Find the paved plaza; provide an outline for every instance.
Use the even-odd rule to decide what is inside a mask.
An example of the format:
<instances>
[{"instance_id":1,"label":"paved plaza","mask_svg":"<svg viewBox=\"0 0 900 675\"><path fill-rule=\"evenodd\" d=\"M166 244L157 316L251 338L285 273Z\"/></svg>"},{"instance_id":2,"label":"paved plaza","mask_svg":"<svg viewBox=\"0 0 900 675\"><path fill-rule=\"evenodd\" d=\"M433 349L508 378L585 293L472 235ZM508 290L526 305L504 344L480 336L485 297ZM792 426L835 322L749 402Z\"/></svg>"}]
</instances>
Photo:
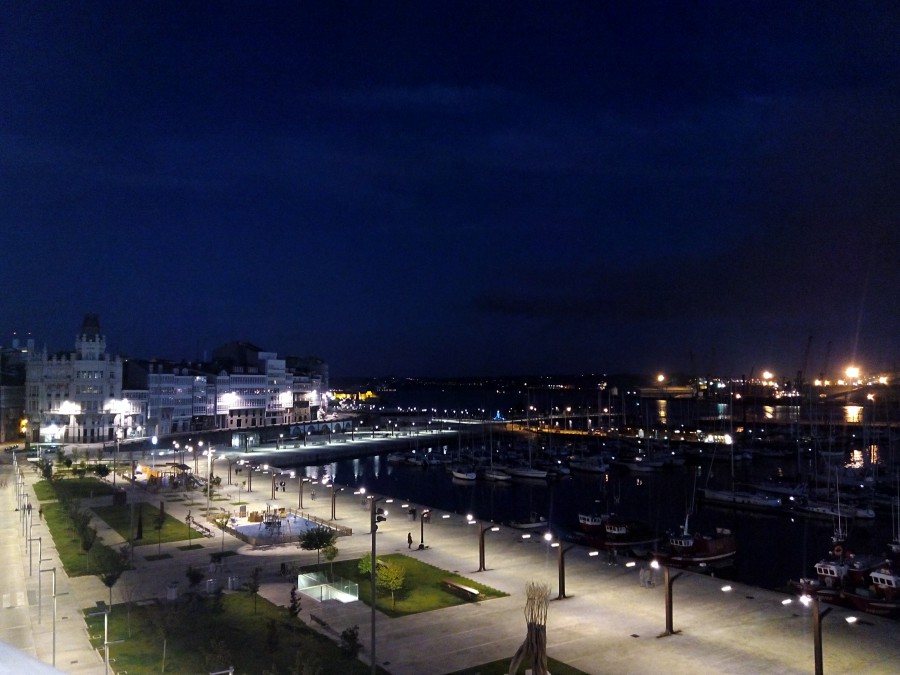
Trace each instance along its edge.
<instances>
[{"instance_id":1,"label":"paved plaza","mask_svg":"<svg viewBox=\"0 0 900 675\"><path fill-rule=\"evenodd\" d=\"M448 673L498 659L511 658L525 637L525 587L532 580L551 586L547 634L549 656L589 673L813 673L813 643L811 610L782 594L736 584L701 575L686 574L674 581L673 625L678 634L660 637L666 625L662 576L658 571L650 588L640 584L640 563L631 567L579 546L565 549L565 599L559 599L559 553L538 535L524 540L522 531L505 527L485 533L485 571L478 572L480 524L470 524L465 514L433 510L430 523L410 520L410 507L420 514L427 505L395 501L384 503L390 517L378 526L377 545L379 553L404 553L510 594L505 597L394 619L377 614L377 660L393 675L422 675ZM70 578L63 572L45 525L36 515L37 503L31 486L40 477L20 459L25 492L34 506L30 521L17 510L15 478L8 452L0 469L0 563L4 566L0 636L6 646L0 672L41 672L38 665L25 669L14 660L35 658L47 665L55 661L59 672L92 674L104 672L103 656L92 649L79 611L108 599L109 591L96 576ZM256 566L263 567L261 596L286 607L293 579L281 573L289 563L314 564L317 552L302 551L296 544L298 521L293 521L290 537L250 544L212 527L212 537L195 536L202 548L182 552L185 542L161 545L170 558L154 561L158 546L153 541L135 549L134 566L113 589L113 603L122 602L122 588L140 589L134 600L167 597L173 587L185 590L187 565L202 566L222 589L248 577ZM899 623L864 615L853 625L844 620L849 613L837 608L823 620L824 672L895 673L900 659ZM371 610L361 603L319 602L305 597L300 618L319 630L336 637L346 627L359 626L364 658L368 658ZM338 538L339 559L355 559L370 550L369 515L360 496L348 489L335 492L336 523L354 534ZM227 485L212 505L237 512L232 502L247 501L247 513L298 509L298 480L293 480L273 498L264 477L252 493ZM316 501L305 495L303 513L330 522L332 499L329 491L320 486ZM166 501L166 512L184 521L189 508L199 518L202 496L194 502ZM156 504L167 495L134 487L135 498ZM122 539L94 519L105 544L122 544ZM223 549L234 552L220 567L210 565L210 554ZM53 622L52 573L38 571L56 568L57 620ZM416 546L408 550L407 534L411 532ZM241 527L261 527L242 521ZM422 536L426 547L416 548Z\"/></svg>"}]
</instances>

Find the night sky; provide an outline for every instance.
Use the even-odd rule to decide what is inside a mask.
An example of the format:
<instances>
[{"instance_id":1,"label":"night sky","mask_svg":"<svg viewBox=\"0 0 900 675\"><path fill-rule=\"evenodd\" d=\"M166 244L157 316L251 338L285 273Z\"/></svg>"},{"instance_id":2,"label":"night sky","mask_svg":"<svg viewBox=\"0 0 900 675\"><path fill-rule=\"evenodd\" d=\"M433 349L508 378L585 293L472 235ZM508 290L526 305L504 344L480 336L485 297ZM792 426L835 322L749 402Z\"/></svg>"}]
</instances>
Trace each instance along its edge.
<instances>
[{"instance_id":1,"label":"night sky","mask_svg":"<svg viewBox=\"0 0 900 675\"><path fill-rule=\"evenodd\" d=\"M900 6L895 2L246 2L8 2L0 3L0 344L29 333L51 351L71 349L85 312L98 313L111 350L135 358L197 359L226 341L245 340L281 354L316 355L328 360L333 375L451 375L685 371L734 375L767 369L792 378L806 358L809 375L855 361L867 371L900 367Z\"/></svg>"}]
</instances>

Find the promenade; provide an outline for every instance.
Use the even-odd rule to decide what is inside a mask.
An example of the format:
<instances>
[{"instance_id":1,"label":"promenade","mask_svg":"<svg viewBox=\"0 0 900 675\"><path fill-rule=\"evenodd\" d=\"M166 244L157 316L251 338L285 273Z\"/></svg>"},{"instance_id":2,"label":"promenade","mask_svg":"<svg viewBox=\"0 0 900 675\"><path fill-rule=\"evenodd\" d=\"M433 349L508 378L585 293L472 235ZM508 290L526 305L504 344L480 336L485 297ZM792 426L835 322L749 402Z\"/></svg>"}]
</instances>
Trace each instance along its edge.
<instances>
[{"instance_id":1,"label":"promenade","mask_svg":"<svg viewBox=\"0 0 900 675\"><path fill-rule=\"evenodd\" d=\"M465 514L433 511L430 523L408 520L410 506L420 514L427 505L385 501L392 495L378 495L389 516L376 533L378 553L404 553L510 594L506 597L395 619L377 614L377 661L395 675L437 675L511 657L526 636L524 612L526 583L545 582L552 588L546 635L549 656L589 673L813 673L812 611L795 600L783 605L788 596L731 582L731 591L722 591L725 581L687 573L673 582L675 635L659 637L666 627L662 577L657 571L653 588L639 584L640 564L629 568L622 558L612 565L604 555L591 556L589 549L565 544L565 599L558 599L558 551L536 534L524 540L521 531L505 527L485 534L486 571L478 572L480 524L469 524ZM51 575L36 570L57 568L56 668L63 673L103 673L103 656L92 649L79 610L107 601L109 592L96 576L69 579L61 569L31 487L39 477L25 461L19 461L33 508L30 527L16 509L15 480L8 454L0 469L0 564L4 565L0 640L49 665L53 661ZM314 564L317 553L301 551L295 543L253 546L215 529L213 537L194 536L201 549L179 550L187 541L161 545L171 558L147 561L158 552L151 536L134 551L134 570L125 573L113 590L113 603L166 597L173 586L185 591L187 565L202 566L224 588L234 576L246 581L254 567L262 567L261 596L286 607L293 579L281 575L282 563ZM850 613L836 608L822 622L825 673L895 673L900 662L900 624L864 614L855 625L843 620ZM369 653L371 609L361 603L318 602L304 596L300 618L318 630L335 636L348 627L358 625L365 659ZM360 497L348 489L335 492L336 523L352 529L353 535L338 538L339 559L355 559L370 550L369 515ZM298 507L298 480L286 481L286 491L271 495L268 476L255 476L253 492L226 485L211 506L237 511L231 502L246 501L248 511ZM157 505L163 499L167 513L183 521L189 510L199 519L206 500L198 494L193 502L166 500L185 493L150 492L135 486L135 497ZM331 513L330 490L319 486L317 500L304 493L304 511L329 521ZM42 672L12 665L19 654L6 648L0 672ZM115 545L123 539L94 519L104 543ZM234 552L221 567L210 567L210 554L223 549ZM30 560L25 532L40 540L40 565L34 541ZM111 648L111 670L115 672L115 644ZM407 533L413 534L414 549L407 548ZM426 548L416 549L422 535Z\"/></svg>"}]
</instances>

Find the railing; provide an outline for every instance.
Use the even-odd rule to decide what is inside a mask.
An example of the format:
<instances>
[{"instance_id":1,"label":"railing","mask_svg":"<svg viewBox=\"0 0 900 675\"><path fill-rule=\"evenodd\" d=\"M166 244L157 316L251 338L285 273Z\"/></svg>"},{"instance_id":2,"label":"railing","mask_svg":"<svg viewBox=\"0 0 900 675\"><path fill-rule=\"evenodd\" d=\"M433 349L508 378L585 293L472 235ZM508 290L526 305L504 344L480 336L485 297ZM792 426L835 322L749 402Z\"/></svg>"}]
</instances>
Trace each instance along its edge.
<instances>
[{"instance_id":1,"label":"railing","mask_svg":"<svg viewBox=\"0 0 900 675\"><path fill-rule=\"evenodd\" d=\"M307 512L303 512L298 509L290 508L286 510L293 516L305 519L327 528L335 530L339 536L352 536L352 528L339 525L333 522L324 519Z\"/></svg>"}]
</instances>

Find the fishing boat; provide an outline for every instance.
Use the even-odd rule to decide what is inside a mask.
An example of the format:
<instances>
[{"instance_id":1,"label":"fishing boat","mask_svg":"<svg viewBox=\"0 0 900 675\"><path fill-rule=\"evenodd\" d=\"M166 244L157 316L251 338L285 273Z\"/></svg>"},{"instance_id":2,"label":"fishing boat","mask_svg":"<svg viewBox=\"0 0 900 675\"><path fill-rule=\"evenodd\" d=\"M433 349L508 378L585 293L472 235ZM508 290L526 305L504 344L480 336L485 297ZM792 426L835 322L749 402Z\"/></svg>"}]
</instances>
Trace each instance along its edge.
<instances>
[{"instance_id":1,"label":"fishing boat","mask_svg":"<svg viewBox=\"0 0 900 675\"><path fill-rule=\"evenodd\" d=\"M802 592L817 596L820 600L833 604L850 607L878 615L897 615L900 610L900 598L888 590L893 585L896 590L897 579L887 560L883 556L853 553L846 544L842 530L838 529L832 539L832 547L828 554L815 565L816 579L801 579L798 585Z\"/></svg>"},{"instance_id":2,"label":"fishing boat","mask_svg":"<svg viewBox=\"0 0 900 675\"><path fill-rule=\"evenodd\" d=\"M679 567L705 567L714 563L720 564L732 561L737 551L736 539L730 529L722 528L716 528L715 533L709 534L691 533L689 527L689 512L679 532L670 535L665 543L653 553L654 558L662 564Z\"/></svg>"},{"instance_id":3,"label":"fishing boat","mask_svg":"<svg viewBox=\"0 0 900 675\"><path fill-rule=\"evenodd\" d=\"M900 617L900 574L890 565L886 563L882 566L869 572L869 586L857 586L851 590L845 590L841 592L841 600L857 609L874 615L892 617Z\"/></svg>"},{"instance_id":4,"label":"fishing boat","mask_svg":"<svg viewBox=\"0 0 900 675\"><path fill-rule=\"evenodd\" d=\"M660 537L653 532L650 526L640 521L624 519L613 514L595 514L579 513L578 517L581 534L581 538L587 545L601 549L620 552L631 551L637 553L652 547L659 541Z\"/></svg>"}]
</instances>

